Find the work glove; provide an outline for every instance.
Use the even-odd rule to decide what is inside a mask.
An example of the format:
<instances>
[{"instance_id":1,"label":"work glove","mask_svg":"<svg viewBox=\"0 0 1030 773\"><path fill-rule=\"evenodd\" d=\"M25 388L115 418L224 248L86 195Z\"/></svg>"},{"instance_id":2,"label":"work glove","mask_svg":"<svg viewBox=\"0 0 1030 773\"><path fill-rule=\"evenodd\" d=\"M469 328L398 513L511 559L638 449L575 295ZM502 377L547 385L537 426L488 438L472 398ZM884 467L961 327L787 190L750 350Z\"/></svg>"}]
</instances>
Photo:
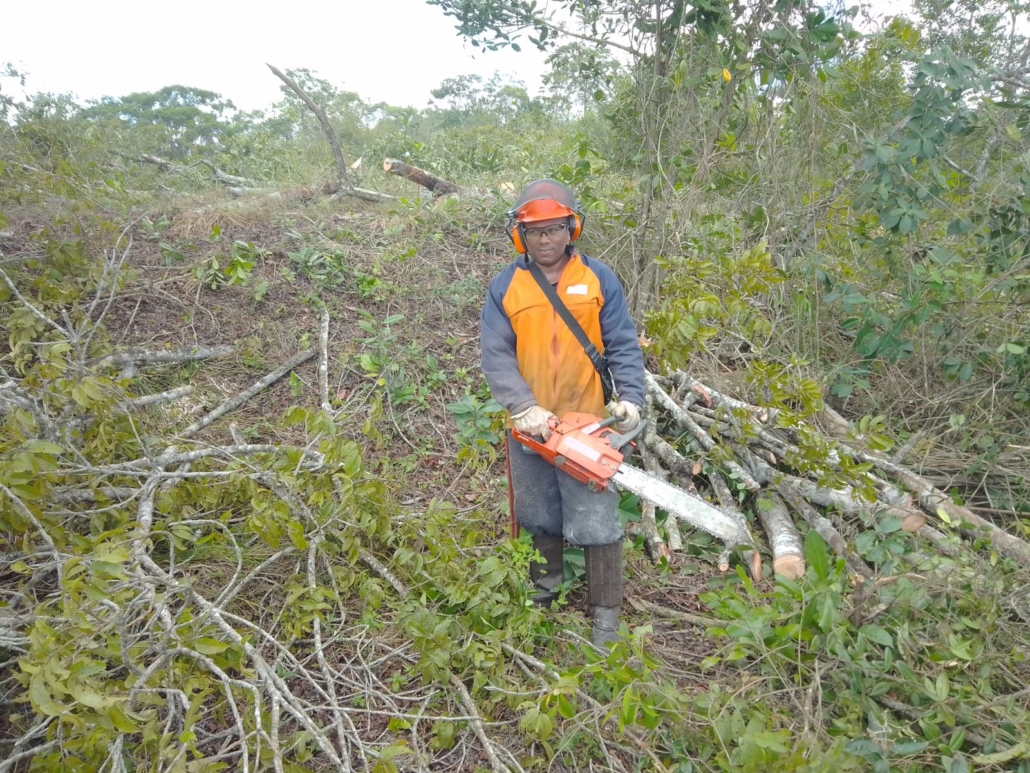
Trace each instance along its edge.
<instances>
[{"instance_id":1,"label":"work glove","mask_svg":"<svg viewBox=\"0 0 1030 773\"><path fill-rule=\"evenodd\" d=\"M537 404L512 416L514 427L522 433L540 437L546 442L553 433L547 421L555 415Z\"/></svg>"},{"instance_id":2,"label":"work glove","mask_svg":"<svg viewBox=\"0 0 1030 773\"><path fill-rule=\"evenodd\" d=\"M627 401L620 401L611 411L611 415L617 420L613 428L619 433L624 434L635 428L641 420L641 409L636 405Z\"/></svg>"}]
</instances>

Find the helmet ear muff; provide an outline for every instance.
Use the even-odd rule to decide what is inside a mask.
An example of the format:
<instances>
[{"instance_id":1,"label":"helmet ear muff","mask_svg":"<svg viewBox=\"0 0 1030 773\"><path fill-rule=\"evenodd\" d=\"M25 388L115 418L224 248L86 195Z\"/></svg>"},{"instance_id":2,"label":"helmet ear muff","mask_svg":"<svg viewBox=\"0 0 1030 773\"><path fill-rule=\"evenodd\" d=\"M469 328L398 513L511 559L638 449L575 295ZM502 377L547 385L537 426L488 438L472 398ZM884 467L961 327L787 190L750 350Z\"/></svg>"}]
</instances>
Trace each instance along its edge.
<instances>
[{"instance_id":1,"label":"helmet ear muff","mask_svg":"<svg viewBox=\"0 0 1030 773\"><path fill-rule=\"evenodd\" d=\"M584 220L584 217L578 212L568 218L568 229L570 236L570 242L574 242L579 239L582 233Z\"/></svg>"},{"instance_id":2,"label":"helmet ear muff","mask_svg":"<svg viewBox=\"0 0 1030 773\"><path fill-rule=\"evenodd\" d=\"M505 230L515 249L518 254L527 254L525 233L521 224L517 222L517 211L513 209L506 213L507 220L505 226Z\"/></svg>"},{"instance_id":3,"label":"helmet ear muff","mask_svg":"<svg viewBox=\"0 0 1030 773\"><path fill-rule=\"evenodd\" d=\"M528 249L525 242L527 242L524 228L521 224L517 224L509 233L512 242L515 249L518 254L528 254Z\"/></svg>"}]
</instances>

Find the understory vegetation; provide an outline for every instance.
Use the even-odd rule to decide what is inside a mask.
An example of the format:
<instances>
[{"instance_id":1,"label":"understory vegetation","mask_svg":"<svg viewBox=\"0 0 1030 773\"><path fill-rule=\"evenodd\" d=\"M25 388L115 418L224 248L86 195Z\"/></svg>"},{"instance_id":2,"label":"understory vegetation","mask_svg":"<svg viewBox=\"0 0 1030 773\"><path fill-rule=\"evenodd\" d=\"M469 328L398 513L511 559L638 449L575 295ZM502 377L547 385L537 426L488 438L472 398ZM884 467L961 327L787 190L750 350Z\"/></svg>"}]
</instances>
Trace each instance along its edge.
<instances>
[{"instance_id":1,"label":"understory vegetation","mask_svg":"<svg viewBox=\"0 0 1030 773\"><path fill-rule=\"evenodd\" d=\"M560 603L541 611L527 597L530 541L510 538L503 444L506 417L478 372L478 317L488 281L512 256L503 215L524 183L548 175L581 195L587 223L580 249L611 264L626 286L652 373L683 371L771 411L798 450L790 465L857 493L873 465L844 454L847 447L908 465L951 499L1020 540L1030 540L1030 56L1026 10L1020 3L918 0L909 13L875 23L809 2L557 2L549 18L534 2L429 0L457 21L458 34L482 47L537 45L552 51L546 95L532 96L515 80L464 75L443 82L426 110L371 103L304 70L286 74L325 113L346 157L342 171L316 115L290 87L267 113L238 113L226 96L183 85L81 105L63 94L0 99L0 772L394 771L1016 771L1030 773L1030 569L944 507L926 507L932 531L905 530L900 518L824 509L869 577L813 530L803 533L805 576L752 578L739 551L723 574L710 536L684 532L682 550L656 558L646 552L636 497L622 497L628 544L624 640L605 653L589 646L581 551L568 549ZM726 444L698 449L675 425L655 428L678 451L695 459L698 482L727 467ZM441 197L380 169L384 158L400 159L456 184L460 193ZM731 493L752 525L761 506L740 477L727 473ZM386 194L377 202L354 197L355 188Z\"/></svg>"}]
</instances>

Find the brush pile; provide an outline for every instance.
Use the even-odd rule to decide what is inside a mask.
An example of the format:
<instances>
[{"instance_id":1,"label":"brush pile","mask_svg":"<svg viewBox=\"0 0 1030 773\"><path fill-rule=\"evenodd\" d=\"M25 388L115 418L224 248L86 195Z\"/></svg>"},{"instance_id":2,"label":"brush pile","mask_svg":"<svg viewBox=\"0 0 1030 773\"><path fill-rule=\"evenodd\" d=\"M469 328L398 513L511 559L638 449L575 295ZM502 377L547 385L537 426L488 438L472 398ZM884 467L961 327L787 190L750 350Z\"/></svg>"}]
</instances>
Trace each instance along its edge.
<instances>
[{"instance_id":1,"label":"brush pile","mask_svg":"<svg viewBox=\"0 0 1030 773\"><path fill-rule=\"evenodd\" d=\"M845 559L851 571L868 578L875 573L843 535L858 535L869 529L908 532L944 553L956 552L955 532L999 554L1024 563L1030 556L1030 544L958 504L926 478L902 465L904 447L893 458L862 447L863 435L852 432L840 416L820 405L822 422L833 428L828 434L817 428L817 414L759 405L724 394L681 370L666 376L647 374L645 417L650 421L642 453L645 469L695 494L702 480L707 486L705 493L721 510L757 531L744 513L749 509L768 542L775 574L795 579L805 573L804 552L798 524L817 532L834 552ZM644 504L641 527L650 555L656 561L683 546L674 519L667 519L664 539L658 528L653 505ZM748 548L741 556L752 576L759 580L763 570L758 552ZM732 544L717 558L721 570L729 569Z\"/></svg>"}]
</instances>

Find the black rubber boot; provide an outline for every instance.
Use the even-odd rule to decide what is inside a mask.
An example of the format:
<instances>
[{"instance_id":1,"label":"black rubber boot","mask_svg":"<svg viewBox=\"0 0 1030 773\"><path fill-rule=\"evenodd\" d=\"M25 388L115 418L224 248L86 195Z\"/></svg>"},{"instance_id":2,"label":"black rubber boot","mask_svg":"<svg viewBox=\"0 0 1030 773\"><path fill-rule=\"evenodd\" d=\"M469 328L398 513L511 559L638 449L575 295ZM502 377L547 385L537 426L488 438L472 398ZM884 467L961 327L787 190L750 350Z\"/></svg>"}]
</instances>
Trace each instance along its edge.
<instances>
[{"instance_id":1,"label":"black rubber boot","mask_svg":"<svg viewBox=\"0 0 1030 773\"><path fill-rule=\"evenodd\" d=\"M533 535L532 544L544 560L544 564L533 562L530 567L530 577L533 587L531 601L538 606L549 606L558 596L557 589L563 578L563 554L564 540L562 536Z\"/></svg>"},{"instance_id":2,"label":"black rubber boot","mask_svg":"<svg viewBox=\"0 0 1030 773\"><path fill-rule=\"evenodd\" d=\"M623 543L621 539L617 543L597 546L588 546L584 548L586 572L588 609L593 623L591 640L594 645L604 650L608 644L618 640L619 619L620 609L623 598L623 580L622 561Z\"/></svg>"}]
</instances>

